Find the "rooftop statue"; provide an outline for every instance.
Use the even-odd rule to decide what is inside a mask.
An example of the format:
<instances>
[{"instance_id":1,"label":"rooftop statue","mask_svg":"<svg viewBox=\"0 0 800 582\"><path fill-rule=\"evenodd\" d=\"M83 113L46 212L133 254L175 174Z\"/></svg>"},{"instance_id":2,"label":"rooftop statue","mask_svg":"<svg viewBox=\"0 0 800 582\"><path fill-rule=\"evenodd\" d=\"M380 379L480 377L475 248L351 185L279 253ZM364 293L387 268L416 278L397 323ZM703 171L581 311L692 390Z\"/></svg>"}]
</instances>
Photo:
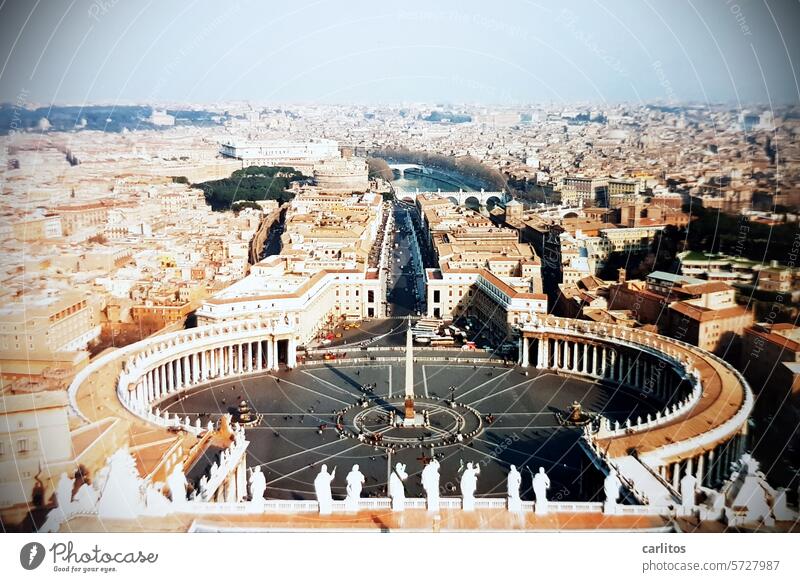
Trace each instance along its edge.
<instances>
[{"instance_id":1,"label":"rooftop statue","mask_svg":"<svg viewBox=\"0 0 800 582\"><path fill-rule=\"evenodd\" d=\"M358 464L354 464L351 470L346 477L346 489L347 495L345 501L346 507L348 511L358 511L358 505L362 490L363 485L365 481L365 476L360 472Z\"/></svg>"},{"instance_id":2,"label":"rooftop statue","mask_svg":"<svg viewBox=\"0 0 800 582\"><path fill-rule=\"evenodd\" d=\"M546 493L551 484L549 478L545 472L543 467L539 467L538 473L534 475L532 484L536 501L535 504L535 513L542 515L548 513L549 509Z\"/></svg>"},{"instance_id":3,"label":"rooftop statue","mask_svg":"<svg viewBox=\"0 0 800 582\"><path fill-rule=\"evenodd\" d=\"M316 495L319 505L319 512L324 515L332 513L332 502L331 483L335 476L336 468L328 474L327 465L323 464L320 470L314 481L314 486Z\"/></svg>"},{"instance_id":4,"label":"rooftop statue","mask_svg":"<svg viewBox=\"0 0 800 582\"><path fill-rule=\"evenodd\" d=\"M422 485L426 495L427 501L427 510L433 512L438 512L439 508L439 482L440 478L439 473L440 464L436 459L432 459L425 467L421 474Z\"/></svg>"},{"instance_id":5,"label":"rooftop statue","mask_svg":"<svg viewBox=\"0 0 800 582\"><path fill-rule=\"evenodd\" d=\"M395 511L403 511L405 507L405 491L403 482L407 479L408 475L406 471L406 464L397 462L390 476L388 486L388 492L392 502L392 509Z\"/></svg>"},{"instance_id":6,"label":"rooftop statue","mask_svg":"<svg viewBox=\"0 0 800 582\"><path fill-rule=\"evenodd\" d=\"M520 497L520 489L522 481L521 475L515 465L511 465L507 479L508 511L520 512L522 508Z\"/></svg>"}]
</instances>

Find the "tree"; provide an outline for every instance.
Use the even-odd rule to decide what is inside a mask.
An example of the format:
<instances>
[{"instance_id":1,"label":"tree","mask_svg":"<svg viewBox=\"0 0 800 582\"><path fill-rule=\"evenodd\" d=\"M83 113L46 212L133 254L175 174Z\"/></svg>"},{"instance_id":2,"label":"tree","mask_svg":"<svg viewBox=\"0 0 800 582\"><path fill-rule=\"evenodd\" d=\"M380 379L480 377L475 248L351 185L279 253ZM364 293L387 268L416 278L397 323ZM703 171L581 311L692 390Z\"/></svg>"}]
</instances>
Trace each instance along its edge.
<instances>
[{"instance_id":1,"label":"tree","mask_svg":"<svg viewBox=\"0 0 800 582\"><path fill-rule=\"evenodd\" d=\"M369 173L369 177L373 178L378 177L388 181L393 181L394 177L394 173L386 161L380 158L369 157L367 161Z\"/></svg>"},{"instance_id":2,"label":"tree","mask_svg":"<svg viewBox=\"0 0 800 582\"><path fill-rule=\"evenodd\" d=\"M291 199L294 195L287 190L291 182L309 179L301 173L290 167L278 167L252 166L244 169L234 171L230 178L209 181L193 185L203 191L207 201L211 206L213 210L222 211L231 209L233 203L237 201L276 200L281 204Z\"/></svg>"}]
</instances>

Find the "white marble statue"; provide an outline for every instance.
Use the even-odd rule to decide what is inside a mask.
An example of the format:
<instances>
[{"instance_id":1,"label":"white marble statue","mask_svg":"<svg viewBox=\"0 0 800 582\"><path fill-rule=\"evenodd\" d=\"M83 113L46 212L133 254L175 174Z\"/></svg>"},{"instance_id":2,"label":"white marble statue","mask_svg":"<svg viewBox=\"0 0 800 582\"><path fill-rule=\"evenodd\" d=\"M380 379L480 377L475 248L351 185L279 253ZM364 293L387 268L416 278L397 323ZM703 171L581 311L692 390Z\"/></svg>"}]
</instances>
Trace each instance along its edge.
<instances>
[{"instance_id":1,"label":"white marble statue","mask_svg":"<svg viewBox=\"0 0 800 582\"><path fill-rule=\"evenodd\" d=\"M520 474L515 465L511 465L508 475L507 480L508 511L517 512L523 511L522 510L520 495L520 491L522 480L521 474Z\"/></svg>"},{"instance_id":2,"label":"white marble statue","mask_svg":"<svg viewBox=\"0 0 800 582\"><path fill-rule=\"evenodd\" d=\"M681 505L686 510L690 510L696 506L696 500L697 478L689 472L680 481Z\"/></svg>"},{"instance_id":3,"label":"white marble statue","mask_svg":"<svg viewBox=\"0 0 800 582\"><path fill-rule=\"evenodd\" d=\"M769 526L774 525L774 519L770 505L770 497L774 497L775 491L767 482L764 474L759 469L759 463L748 453L744 453L738 462L738 468L723 486L721 491L725 496L725 521L732 526L762 523Z\"/></svg>"},{"instance_id":4,"label":"white marble statue","mask_svg":"<svg viewBox=\"0 0 800 582\"><path fill-rule=\"evenodd\" d=\"M477 476L480 472L480 467L468 461L461 478L460 485L462 496L462 507L464 511L470 511L474 510L474 496L477 486Z\"/></svg>"},{"instance_id":5,"label":"white marble statue","mask_svg":"<svg viewBox=\"0 0 800 582\"><path fill-rule=\"evenodd\" d=\"M408 476L405 464L398 462L391 474L389 479L388 490L389 495L392 501L392 507L393 511L403 511L405 507L405 491L403 483Z\"/></svg>"},{"instance_id":6,"label":"white marble statue","mask_svg":"<svg viewBox=\"0 0 800 582\"><path fill-rule=\"evenodd\" d=\"M167 478L167 485L170 491L172 502L174 506L183 506L187 501L187 480L184 471L183 463L179 461Z\"/></svg>"},{"instance_id":7,"label":"white marble statue","mask_svg":"<svg viewBox=\"0 0 800 582\"><path fill-rule=\"evenodd\" d=\"M83 483L74 496L74 512L85 513L93 512L96 508L98 497L97 491L88 483Z\"/></svg>"},{"instance_id":8,"label":"white marble statue","mask_svg":"<svg viewBox=\"0 0 800 582\"><path fill-rule=\"evenodd\" d=\"M251 470L249 481L250 495L251 502L264 502L264 495L266 488L266 479L259 465Z\"/></svg>"},{"instance_id":9,"label":"white marble statue","mask_svg":"<svg viewBox=\"0 0 800 582\"><path fill-rule=\"evenodd\" d=\"M198 485L198 490L196 498L202 501L208 501L211 493L208 486L208 477L204 474L200 479Z\"/></svg>"},{"instance_id":10,"label":"white marble statue","mask_svg":"<svg viewBox=\"0 0 800 582\"><path fill-rule=\"evenodd\" d=\"M42 533L53 533L58 531L62 523L73 513L75 504L72 499L72 493L74 485L74 480L66 473L62 473L56 486L54 494L56 505L52 510L48 512L45 522L38 530Z\"/></svg>"},{"instance_id":11,"label":"white marble statue","mask_svg":"<svg viewBox=\"0 0 800 582\"><path fill-rule=\"evenodd\" d=\"M56 488L55 495L58 508L63 516L67 516L72 511L73 497L74 479L69 477L68 473L62 473Z\"/></svg>"},{"instance_id":12,"label":"white marble statue","mask_svg":"<svg viewBox=\"0 0 800 582\"><path fill-rule=\"evenodd\" d=\"M612 468L605 478L603 487L605 496L604 511L606 513L616 513L618 499L619 501L621 483L614 470Z\"/></svg>"},{"instance_id":13,"label":"white marble statue","mask_svg":"<svg viewBox=\"0 0 800 582\"><path fill-rule=\"evenodd\" d=\"M126 448L121 448L108 459L102 489L98 484L98 490L102 492L97 505L99 519L133 519L145 512L143 485L142 480L137 470L135 460Z\"/></svg>"},{"instance_id":14,"label":"white marble statue","mask_svg":"<svg viewBox=\"0 0 800 582\"><path fill-rule=\"evenodd\" d=\"M358 511L359 507L359 500L361 496L362 488L365 481L365 476L360 472L358 464L354 464L351 470L346 477L346 493L345 506L347 511L352 512Z\"/></svg>"},{"instance_id":15,"label":"white marble statue","mask_svg":"<svg viewBox=\"0 0 800 582\"><path fill-rule=\"evenodd\" d=\"M421 474L422 485L426 495L427 501L427 509L431 512L439 512L439 482L440 478L439 473L440 464L436 459L432 459L424 468Z\"/></svg>"},{"instance_id":16,"label":"white marble statue","mask_svg":"<svg viewBox=\"0 0 800 582\"><path fill-rule=\"evenodd\" d=\"M163 516L169 513L172 509L172 502L164 495L164 484L160 482L155 483L149 483L145 488L145 499L146 511L148 515Z\"/></svg>"},{"instance_id":17,"label":"white marble statue","mask_svg":"<svg viewBox=\"0 0 800 582\"><path fill-rule=\"evenodd\" d=\"M551 486L550 480L543 467L539 467L538 473L534 475L532 484L535 497L535 513L542 515L547 514L549 510L546 490Z\"/></svg>"},{"instance_id":18,"label":"white marble statue","mask_svg":"<svg viewBox=\"0 0 800 582\"><path fill-rule=\"evenodd\" d=\"M323 464L319 473L314 480L314 486L317 499L319 506L319 510L320 514L327 515L332 512L332 502L331 483L335 476L336 468L329 474L327 470L327 465Z\"/></svg>"}]
</instances>

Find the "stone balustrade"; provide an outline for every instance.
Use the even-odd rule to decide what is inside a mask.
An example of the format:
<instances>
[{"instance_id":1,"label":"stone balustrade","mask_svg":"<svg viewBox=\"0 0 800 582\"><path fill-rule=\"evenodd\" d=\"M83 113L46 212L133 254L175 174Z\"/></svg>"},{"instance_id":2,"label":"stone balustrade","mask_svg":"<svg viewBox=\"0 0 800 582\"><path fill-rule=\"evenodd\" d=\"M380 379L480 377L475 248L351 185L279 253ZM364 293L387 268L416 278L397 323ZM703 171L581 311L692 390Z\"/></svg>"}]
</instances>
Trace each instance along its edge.
<instances>
[{"instance_id":1,"label":"stone balustrade","mask_svg":"<svg viewBox=\"0 0 800 582\"><path fill-rule=\"evenodd\" d=\"M198 497L202 501L209 501L214 498L229 501L239 501L247 497L247 490L245 474L245 454L249 443L245 438L243 429L239 427L234 434L234 441L229 447L221 452L219 462L214 462L209 470L208 474L201 477Z\"/></svg>"},{"instance_id":2,"label":"stone balustrade","mask_svg":"<svg viewBox=\"0 0 800 582\"><path fill-rule=\"evenodd\" d=\"M702 386L698 377L690 374L692 388L688 396L662 411L658 411L653 415L648 413L645 418L639 417L634 420L628 419L623 423L616 421L612 422L607 418L602 418L596 436L599 439L618 437L648 430L671 423L681 416L688 413L691 409L702 397Z\"/></svg>"}]
</instances>

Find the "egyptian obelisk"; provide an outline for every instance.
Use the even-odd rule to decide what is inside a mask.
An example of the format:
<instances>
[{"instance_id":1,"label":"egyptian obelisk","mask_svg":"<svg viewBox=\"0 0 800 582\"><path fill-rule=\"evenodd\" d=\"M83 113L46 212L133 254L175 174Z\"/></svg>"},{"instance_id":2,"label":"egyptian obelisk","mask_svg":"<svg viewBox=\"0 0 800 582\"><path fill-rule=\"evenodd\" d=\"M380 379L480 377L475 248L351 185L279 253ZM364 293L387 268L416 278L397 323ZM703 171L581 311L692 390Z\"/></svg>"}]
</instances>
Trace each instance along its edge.
<instances>
[{"instance_id":1,"label":"egyptian obelisk","mask_svg":"<svg viewBox=\"0 0 800 582\"><path fill-rule=\"evenodd\" d=\"M404 416L406 425L414 422L415 418L414 404L413 377L413 342L410 316L409 315L408 323L406 345L405 385L405 412Z\"/></svg>"}]
</instances>

